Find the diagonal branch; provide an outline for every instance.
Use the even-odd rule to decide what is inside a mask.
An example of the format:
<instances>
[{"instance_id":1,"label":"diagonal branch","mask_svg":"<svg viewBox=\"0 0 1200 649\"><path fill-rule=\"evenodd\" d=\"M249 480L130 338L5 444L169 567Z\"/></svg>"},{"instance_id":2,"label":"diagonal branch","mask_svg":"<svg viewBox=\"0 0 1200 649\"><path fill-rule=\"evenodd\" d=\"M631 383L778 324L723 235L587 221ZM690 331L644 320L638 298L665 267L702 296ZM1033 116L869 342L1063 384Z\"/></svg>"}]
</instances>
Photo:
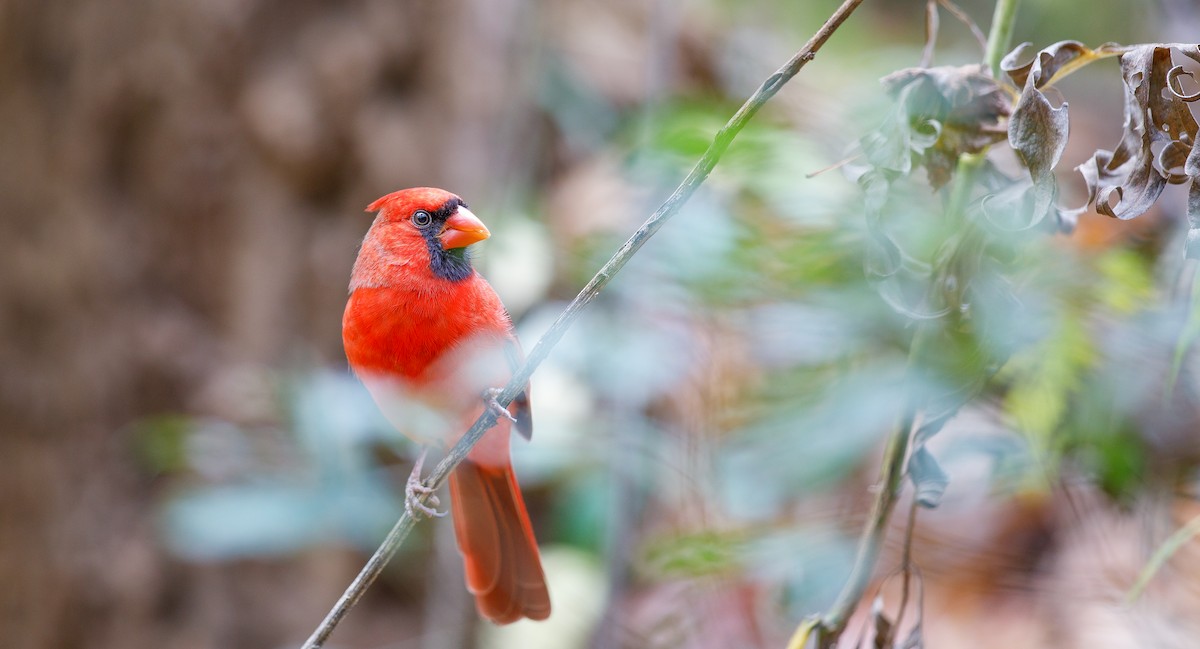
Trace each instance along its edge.
<instances>
[{"instance_id":1,"label":"diagonal branch","mask_svg":"<svg viewBox=\"0 0 1200 649\"><path fill-rule=\"evenodd\" d=\"M765 80L715 136L706 152L672 194L602 267L533 347L529 355L496 398L501 406L507 406L524 387L532 374L586 307L641 247L664 223L678 212L707 178L734 138L763 106L814 57L817 52L863 0L845 0L841 5L804 46L785 64ZM367 563L304 645L303 649L321 648L336 627L374 581L413 527L416 522L405 512ZM435 489L439 488L485 432L495 424L497 414L486 408L484 413L435 468L426 484Z\"/></svg>"}]
</instances>

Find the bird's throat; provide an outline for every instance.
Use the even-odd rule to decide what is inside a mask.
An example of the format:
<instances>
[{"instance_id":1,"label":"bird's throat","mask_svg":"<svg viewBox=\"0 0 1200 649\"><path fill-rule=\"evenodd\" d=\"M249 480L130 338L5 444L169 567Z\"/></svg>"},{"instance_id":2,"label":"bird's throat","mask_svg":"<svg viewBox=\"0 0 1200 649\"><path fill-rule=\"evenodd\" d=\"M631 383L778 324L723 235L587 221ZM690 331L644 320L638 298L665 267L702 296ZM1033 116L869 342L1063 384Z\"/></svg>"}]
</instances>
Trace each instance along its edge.
<instances>
[{"instance_id":1,"label":"bird's throat","mask_svg":"<svg viewBox=\"0 0 1200 649\"><path fill-rule=\"evenodd\" d=\"M448 250L443 248L440 241L435 237L427 237L426 241L430 256L430 266L434 275L445 280L455 282L463 281L472 276L473 272L466 248L453 248Z\"/></svg>"}]
</instances>

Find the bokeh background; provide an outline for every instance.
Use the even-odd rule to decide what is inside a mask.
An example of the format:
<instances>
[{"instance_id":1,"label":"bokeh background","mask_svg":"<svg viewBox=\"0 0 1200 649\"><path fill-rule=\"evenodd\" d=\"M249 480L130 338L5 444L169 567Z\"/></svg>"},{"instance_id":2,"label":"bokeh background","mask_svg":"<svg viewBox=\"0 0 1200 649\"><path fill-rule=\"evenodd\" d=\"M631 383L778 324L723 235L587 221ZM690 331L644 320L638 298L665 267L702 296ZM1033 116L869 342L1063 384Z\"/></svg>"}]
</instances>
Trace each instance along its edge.
<instances>
[{"instance_id":1,"label":"bokeh background","mask_svg":"<svg viewBox=\"0 0 1200 649\"><path fill-rule=\"evenodd\" d=\"M494 233L475 259L510 308L528 347L614 248L663 200L743 98L805 42L838 3L773 1L289 0L4 0L0 19L0 648L186 649L299 646L399 515L399 493L415 450L388 428L346 368L339 334L349 272L374 198L403 186L438 185L461 194ZM329 644L338 647L780 647L801 617L828 607L847 575L884 440L912 387L903 367L916 314L890 306L864 278L862 196L841 171L807 176L840 160L889 110L878 77L917 64L924 41L924 2L867 2L743 133L698 196L644 249L559 346L534 378L535 438L514 451L542 548L556 612L549 622L498 628L476 621L447 520L423 524ZM1132 605L1124 597L1166 537L1196 515L1197 399L1186 342L1193 336L1179 236L1184 196L1171 188L1152 214L1128 224L1086 215L1073 238L1031 232L1014 244L1024 265L995 275L1019 289L1019 307L991 309L1014 341L1013 362L931 445L951 479L941 508L918 515L913 555L923 577L924 634L930 647L1189 647L1200 634L1200 548L1185 542ZM1025 0L1016 41L1194 41L1200 9L1185 0L1098 3L1075 0ZM1061 86L1074 120L1062 177L1065 202L1083 203L1072 167L1121 134L1121 79L1112 60L1084 69ZM940 199L919 181L893 197L894 221L919 243ZM936 64L963 64L982 58L970 32L943 12ZM893 590L905 515L898 515L878 575ZM971 0L960 5L987 30L992 4Z\"/></svg>"}]
</instances>

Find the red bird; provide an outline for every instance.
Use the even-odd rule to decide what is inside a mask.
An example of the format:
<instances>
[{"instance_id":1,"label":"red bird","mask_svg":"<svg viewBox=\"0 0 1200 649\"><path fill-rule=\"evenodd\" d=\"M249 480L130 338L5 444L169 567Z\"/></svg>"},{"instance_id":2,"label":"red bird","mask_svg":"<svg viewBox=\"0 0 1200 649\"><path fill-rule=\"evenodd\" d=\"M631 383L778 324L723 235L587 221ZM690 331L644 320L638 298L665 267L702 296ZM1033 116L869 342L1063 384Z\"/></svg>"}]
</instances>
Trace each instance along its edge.
<instances>
[{"instance_id":1,"label":"red bird","mask_svg":"<svg viewBox=\"0 0 1200 649\"><path fill-rule=\"evenodd\" d=\"M363 242L351 275L349 300L343 318L343 341L349 364L392 424L420 443L454 444L489 404L503 414L450 476L451 505L459 549L464 558L467 587L474 594L480 614L498 624L510 623L523 617L541 621L550 615L550 603L535 537L510 459L510 431L513 425L528 440L533 432L527 388L505 411L495 401L493 388L505 384L521 358L510 317L492 287L471 265L465 247L489 237L488 230L459 197L438 188L412 188L391 193L373 202L366 210L378 213ZM419 459L407 489L407 507L436 514L415 500L415 493L429 493L419 481Z\"/></svg>"}]
</instances>

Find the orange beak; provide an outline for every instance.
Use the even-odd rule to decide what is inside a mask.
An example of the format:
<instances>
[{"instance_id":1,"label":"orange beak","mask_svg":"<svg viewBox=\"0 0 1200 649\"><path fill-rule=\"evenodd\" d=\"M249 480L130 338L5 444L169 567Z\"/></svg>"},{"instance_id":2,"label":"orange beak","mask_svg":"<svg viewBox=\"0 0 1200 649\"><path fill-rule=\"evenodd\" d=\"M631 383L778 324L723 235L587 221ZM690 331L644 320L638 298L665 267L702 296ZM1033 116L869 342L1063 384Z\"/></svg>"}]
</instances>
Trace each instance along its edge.
<instances>
[{"instance_id":1,"label":"orange beak","mask_svg":"<svg viewBox=\"0 0 1200 649\"><path fill-rule=\"evenodd\" d=\"M460 205L455 213L446 220L444 229L439 237L445 250L464 247L489 238L490 232L478 218L464 206Z\"/></svg>"}]
</instances>

